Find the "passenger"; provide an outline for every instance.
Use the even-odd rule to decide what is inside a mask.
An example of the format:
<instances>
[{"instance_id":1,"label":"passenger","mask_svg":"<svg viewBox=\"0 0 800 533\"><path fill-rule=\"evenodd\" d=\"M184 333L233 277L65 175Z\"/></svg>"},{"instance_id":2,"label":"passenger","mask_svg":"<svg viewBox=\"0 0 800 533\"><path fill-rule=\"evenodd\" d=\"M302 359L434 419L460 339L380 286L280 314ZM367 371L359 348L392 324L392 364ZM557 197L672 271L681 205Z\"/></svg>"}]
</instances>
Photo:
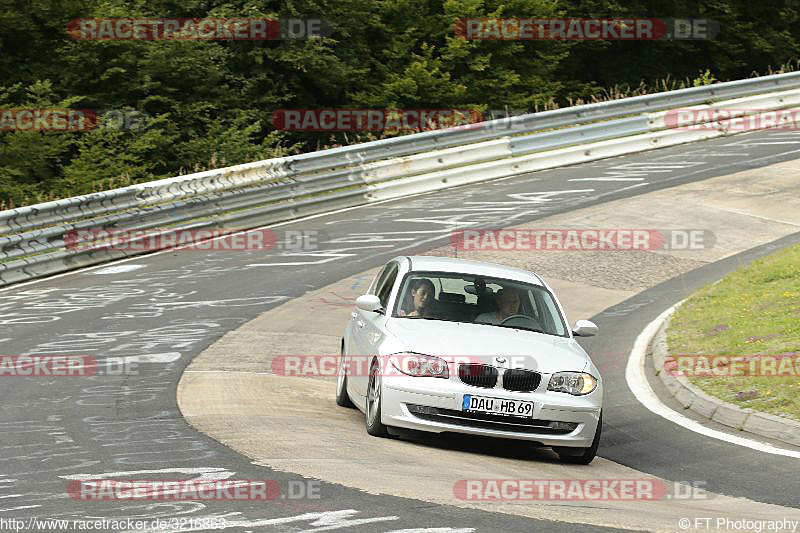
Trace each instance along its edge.
<instances>
[{"instance_id":1,"label":"passenger","mask_svg":"<svg viewBox=\"0 0 800 533\"><path fill-rule=\"evenodd\" d=\"M498 307L497 311L486 312L477 316L473 322L480 323L497 325L510 316L519 314L520 302L520 295L516 290L508 288L504 288L499 290L496 296L496 300Z\"/></svg>"},{"instance_id":2,"label":"passenger","mask_svg":"<svg viewBox=\"0 0 800 533\"><path fill-rule=\"evenodd\" d=\"M415 317L422 317L427 313L429 305L435 295L435 288L432 281L426 278L416 279L411 281L411 288L410 293L414 309L409 312L405 312L401 309L398 316Z\"/></svg>"}]
</instances>

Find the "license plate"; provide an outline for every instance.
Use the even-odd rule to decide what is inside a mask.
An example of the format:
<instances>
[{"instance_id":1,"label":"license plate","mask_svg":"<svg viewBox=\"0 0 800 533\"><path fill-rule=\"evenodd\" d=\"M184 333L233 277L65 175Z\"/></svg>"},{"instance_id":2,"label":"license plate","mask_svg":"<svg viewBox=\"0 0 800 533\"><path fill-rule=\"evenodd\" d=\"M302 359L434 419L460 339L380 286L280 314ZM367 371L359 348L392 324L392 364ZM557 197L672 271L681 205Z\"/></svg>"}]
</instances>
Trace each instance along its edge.
<instances>
[{"instance_id":1,"label":"license plate","mask_svg":"<svg viewBox=\"0 0 800 533\"><path fill-rule=\"evenodd\" d=\"M463 398L463 403L462 410L464 411L494 414L523 417L533 417L534 402L529 401L515 400L478 396L467 394Z\"/></svg>"}]
</instances>

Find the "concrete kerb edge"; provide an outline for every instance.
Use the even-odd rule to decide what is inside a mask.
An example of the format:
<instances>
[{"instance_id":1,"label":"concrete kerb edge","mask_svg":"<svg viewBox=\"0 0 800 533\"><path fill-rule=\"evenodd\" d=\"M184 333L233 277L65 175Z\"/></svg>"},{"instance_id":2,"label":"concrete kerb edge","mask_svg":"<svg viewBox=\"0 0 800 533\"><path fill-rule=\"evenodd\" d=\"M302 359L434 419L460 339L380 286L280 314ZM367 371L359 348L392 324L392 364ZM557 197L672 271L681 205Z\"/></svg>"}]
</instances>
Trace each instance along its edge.
<instances>
[{"instance_id":1,"label":"concrete kerb edge","mask_svg":"<svg viewBox=\"0 0 800 533\"><path fill-rule=\"evenodd\" d=\"M690 383L685 376L674 376L664 370L664 363L668 353L666 334L672 315L683 302L678 302L664 318L648 348L652 364L656 374L668 390L671 397L678 401L684 409L689 409L707 419L734 429L800 447L800 422L748 409L744 409L709 395Z\"/></svg>"}]
</instances>

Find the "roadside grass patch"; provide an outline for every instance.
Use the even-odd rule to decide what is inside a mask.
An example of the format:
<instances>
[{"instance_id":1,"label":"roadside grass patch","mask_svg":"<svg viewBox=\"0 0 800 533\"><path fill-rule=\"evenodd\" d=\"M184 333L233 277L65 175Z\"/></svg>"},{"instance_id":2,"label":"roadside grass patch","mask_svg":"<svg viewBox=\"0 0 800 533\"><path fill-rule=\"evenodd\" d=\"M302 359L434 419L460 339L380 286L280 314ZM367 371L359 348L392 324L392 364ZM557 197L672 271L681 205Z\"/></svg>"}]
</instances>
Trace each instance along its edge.
<instances>
[{"instance_id":1,"label":"roadside grass patch","mask_svg":"<svg viewBox=\"0 0 800 533\"><path fill-rule=\"evenodd\" d=\"M667 332L669 355L743 356L764 355L778 356L785 354L800 359L800 244L756 261L730 274L718 282L702 289L690 297L674 314ZM743 408L749 408L779 416L800 420L800 373L783 377L755 376L725 376L689 377L690 382L707 393Z\"/></svg>"}]
</instances>

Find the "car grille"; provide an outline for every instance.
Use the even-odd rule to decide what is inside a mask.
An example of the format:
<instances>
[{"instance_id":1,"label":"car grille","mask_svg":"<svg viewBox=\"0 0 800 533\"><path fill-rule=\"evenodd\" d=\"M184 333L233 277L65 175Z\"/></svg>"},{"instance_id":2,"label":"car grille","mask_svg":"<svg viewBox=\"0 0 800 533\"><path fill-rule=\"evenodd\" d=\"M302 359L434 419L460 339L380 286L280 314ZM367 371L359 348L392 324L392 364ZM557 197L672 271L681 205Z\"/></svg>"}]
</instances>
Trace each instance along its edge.
<instances>
[{"instance_id":1,"label":"car grille","mask_svg":"<svg viewBox=\"0 0 800 533\"><path fill-rule=\"evenodd\" d=\"M473 364L460 364L458 374L462 382L468 385L485 388L494 388L497 382L499 373L497 368L489 365ZM541 373L520 369L509 369L504 371L502 385L504 389L517 392L530 392L535 390L539 385L541 381Z\"/></svg>"},{"instance_id":2,"label":"car grille","mask_svg":"<svg viewBox=\"0 0 800 533\"><path fill-rule=\"evenodd\" d=\"M493 388L496 384L498 376L498 372L497 368L488 365L472 364L460 364L458 374L463 383L473 386L487 388Z\"/></svg>"},{"instance_id":3,"label":"car grille","mask_svg":"<svg viewBox=\"0 0 800 533\"><path fill-rule=\"evenodd\" d=\"M576 429L579 423L552 422L554 421L519 417L460 411L412 404L406 404L409 411L416 417L426 420L467 427L521 433L528 433L558 435L569 434Z\"/></svg>"},{"instance_id":4,"label":"car grille","mask_svg":"<svg viewBox=\"0 0 800 533\"><path fill-rule=\"evenodd\" d=\"M510 391L525 392L530 392L535 390L539 385L541 381L541 373L520 369L509 369L504 372L503 377L503 388Z\"/></svg>"}]
</instances>

